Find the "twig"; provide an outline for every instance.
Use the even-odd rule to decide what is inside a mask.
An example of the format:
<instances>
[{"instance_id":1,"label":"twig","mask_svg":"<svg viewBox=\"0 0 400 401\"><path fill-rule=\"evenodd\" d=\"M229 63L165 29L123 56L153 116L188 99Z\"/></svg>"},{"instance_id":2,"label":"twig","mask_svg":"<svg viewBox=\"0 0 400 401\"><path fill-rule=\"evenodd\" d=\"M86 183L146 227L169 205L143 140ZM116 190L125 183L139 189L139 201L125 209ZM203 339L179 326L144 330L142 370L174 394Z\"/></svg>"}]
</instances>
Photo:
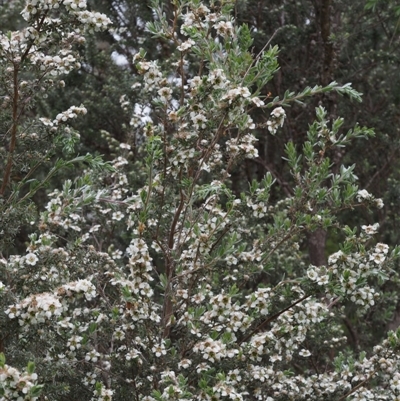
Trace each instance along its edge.
<instances>
[{"instance_id":1,"label":"twig","mask_svg":"<svg viewBox=\"0 0 400 401\"><path fill-rule=\"evenodd\" d=\"M246 336L238 342L239 345L247 341L257 332L263 328L269 323L275 320L282 314L293 307L300 303L311 296L311 294L304 296L292 304L265 320L255 328Z\"/></svg>"},{"instance_id":2,"label":"twig","mask_svg":"<svg viewBox=\"0 0 400 401\"><path fill-rule=\"evenodd\" d=\"M246 72L244 75L243 80L244 82L244 80L248 74L251 68L254 64L254 62L257 62L267 47L272 41L278 32L278 31L282 29L282 26L275 30L275 31L272 35L268 41L263 47L260 51L255 58L253 63L251 63Z\"/></svg>"},{"instance_id":3,"label":"twig","mask_svg":"<svg viewBox=\"0 0 400 401\"><path fill-rule=\"evenodd\" d=\"M348 396L355 392L358 388L362 387L365 383L371 379L376 372L376 370L374 370L366 379L353 388L347 393L337 400L337 401L341 401L345 400Z\"/></svg>"},{"instance_id":4,"label":"twig","mask_svg":"<svg viewBox=\"0 0 400 401\"><path fill-rule=\"evenodd\" d=\"M13 105L12 116L13 120L11 132L11 138L8 156L7 162L4 174L3 179L2 185L0 189L0 196L3 196L7 187L10 178L13 161L13 156L16 146L16 140L18 124L18 102L19 98L18 83L18 78L19 64L14 62L13 81L13 89L14 93L13 98Z\"/></svg>"}]
</instances>

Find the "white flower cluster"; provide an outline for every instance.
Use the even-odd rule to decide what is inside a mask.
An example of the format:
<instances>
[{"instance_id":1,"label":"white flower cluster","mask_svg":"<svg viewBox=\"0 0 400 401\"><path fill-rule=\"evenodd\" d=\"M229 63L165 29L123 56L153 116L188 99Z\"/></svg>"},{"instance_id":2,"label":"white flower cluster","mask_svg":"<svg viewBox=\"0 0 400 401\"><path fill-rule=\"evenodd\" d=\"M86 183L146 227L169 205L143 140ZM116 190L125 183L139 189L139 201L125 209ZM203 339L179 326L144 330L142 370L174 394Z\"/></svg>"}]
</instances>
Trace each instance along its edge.
<instances>
[{"instance_id":1,"label":"white flower cluster","mask_svg":"<svg viewBox=\"0 0 400 401\"><path fill-rule=\"evenodd\" d=\"M30 392L36 384L38 377L36 373L21 372L18 370L6 364L0 368L0 399L2 400L31 401L35 401L39 399L39 396L33 396Z\"/></svg>"},{"instance_id":2,"label":"white flower cluster","mask_svg":"<svg viewBox=\"0 0 400 401\"><path fill-rule=\"evenodd\" d=\"M230 82L226 77L224 72L222 68L217 68L210 71L207 80L207 82L211 84L214 89L223 89L227 87L227 86ZM194 77L190 82L190 84L192 88L196 88L200 82L201 78L199 77Z\"/></svg>"},{"instance_id":3,"label":"white flower cluster","mask_svg":"<svg viewBox=\"0 0 400 401\"><path fill-rule=\"evenodd\" d=\"M237 87L229 90L223 95L221 99L222 101L227 100L230 105L233 101L238 98L242 98L244 99L248 98L252 95L247 87Z\"/></svg>"},{"instance_id":4,"label":"white flower cluster","mask_svg":"<svg viewBox=\"0 0 400 401\"><path fill-rule=\"evenodd\" d=\"M286 115L285 110L281 107L277 107L272 111L270 116L270 120L267 121L267 125L268 129L271 134L275 134L276 133L278 128L283 126Z\"/></svg>"},{"instance_id":5,"label":"white flower cluster","mask_svg":"<svg viewBox=\"0 0 400 401\"><path fill-rule=\"evenodd\" d=\"M217 33L222 36L233 36L234 31L232 22L230 21L220 21L214 25L214 29L216 29Z\"/></svg>"},{"instance_id":6,"label":"white flower cluster","mask_svg":"<svg viewBox=\"0 0 400 401\"><path fill-rule=\"evenodd\" d=\"M161 82L163 78L156 61L149 61L151 62L143 61L138 61L137 66L139 73L143 75L144 83L145 83L144 88L146 90L151 90L158 89L158 86ZM134 56L134 61L136 61L135 58Z\"/></svg>"},{"instance_id":7,"label":"white flower cluster","mask_svg":"<svg viewBox=\"0 0 400 401\"><path fill-rule=\"evenodd\" d=\"M193 111L190 114L190 116L191 120L195 129L197 130L206 128L207 117L199 110L195 111L197 112Z\"/></svg>"},{"instance_id":8,"label":"white flower cluster","mask_svg":"<svg viewBox=\"0 0 400 401\"><path fill-rule=\"evenodd\" d=\"M9 36L0 32L0 55L9 59L14 62L20 62L21 60L20 54L27 50L27 39L25 35L35 34L26 30L21 32L18 31L14 32L10 32Z\"/></svg>"},{"instance_id":9,"label":"white flower cluster","mask_svg":"<svg viewBox=\"0 0 400 401\"><path fill-rule=\"evenodd\" d=\"M385 260L387 256L389 250L389 246L386 244L381 243L377 243L374 250L370 255L370 260L375 262L376 264L377 265L381 265Z\"/></svg>"},{"instance_id":10,"label":"white flower cluster","mask_svg":"<svg viewBox=\"0 0 400 401\"><path fill-rule=\"evenodd\" d=\"M206 340L196 343L193 348L193 352L197 353L201 353L202 357L206 360L213 363L221 359L226 357L231 358L235 357L239 351L234 349L228 350L225 344L220 340L214 340L211 338L207 338Z\"/></svg>"},{"instance_id":11,"label":"white flower cluster","mask_svg":"<svg viewBox=\"0 0 400 401\"><path fill-rule=\"evenodd\" d=\"M271 306L271 298L275 295L271 288L259 288L252 294L247 296L248 301L248 306L253 309L262 316L267 315Z\"/></svg>"},{"instance_id":12,"label":"white flower cluster","mask_svg":"<svg viewBox=\"0 0 400 401\"><path fill-rule=\"evenodd\" d=\"M188 39L180 44L177 48L179 51L183 52L189 49L194 45L195 45L195 41L191 39Z\"/></svg>"},{"instance_id":13,"label":"white flower cluster","mask_svg":"<svg viewBox=\"0 0 400 401\"><path fill-rule=\"evenodd\" d=\"M327 305L316 301L308 301L297 305L292 309L281 314L272 326L270 330L256 334L249 341L250 346L247 350L250 360L258 362L265 361L267 357L271 364L279 363L281 361L290 361L297 353L304 357L308 354L303 348L307 337L307 333L312 330L313 325L324 320L327 313Z\"/></svg>"},{"instance_id":14,"label":"white flower cluster","mask_svg":"<svg viewBox=\"0 0 400 401\"><path fill-rule=\"evenodd\" d=\"M226 142L226 148L231 158L235 158L239 155L244 155L244 157L250 159L258 157L258 149L254 145L258 140L253 134L247 134L241 137L231 139Z\"/></svg>"},{"instance_id":15,"label":"white flower cluster","mask_svg":"<svg viewBox=\"0 0 400 401\"><path fill-rule=\"evenodd\" d=\"M181 27L181 33L186 36L189 36L192 27L203 29L207 30L214 25L214 24L220 16L219 14L209 12L211 10L203 4L198 4L198 7L191 7L191 9L188 13L181 15L184 21Z\"/></svg>"},{"instance_id":16,"label":"white flower cluster","mask_svg":"<svg viewBox=\"0 0 400 401\"><path fill-rule=\"evenodd\" d=\"M110 281L113 286L117 285L130 291L132 295L132 299L127 305L122 312L124 316L129 316L129 321L142 321L148 319L160 323L159 307L151 302L154 292L150 284L154 280L150 273L153 269L151 256L150 258L147 245L143 239L139 238L134 238L125 252L130 256L127 266L130 272L129 276L125 277L121 274L116 275ZM138 358L138 354L134 348L131 354L129 354L131 359ZM117 329L115 334L118 338L122 338ZM123 302L126 303L125 299Z\"/></svg>"},{"instance_id":17,"label":"white flower cluster","mask_svg":"<svg viewBox=\"0 0 400 401\"><path fill-rule=\"evenodd\" d=\"M226 294L220 294L211 298L209 302L211 306L210 310L204 313L200 320L206 324L213 327L215 329L221 328L226 325L227 331L232 332L243 331L248 328L252 320L241 310L245 308L237 304L232 304L231 297Z\"/></svg>"},{"instance_id":18,"label":"white flower cluster","mask_svg":"<svg viewBox=\"0 0 400 401\"><path fill-rule=\"evenodd\" d=\"M112 401L113 391L113 390L102 387L99 395L98 392L99 391L94 391L95 396L98 396L98 398L96 398L96 401Z\"/></svg>"},{"instance_id":19,"label":"white flower cluster","mask_svg":"<svg viewBox=\"0 0 400 401\"><path fill-rule=\"evenodd\" d=\"M308 269L307 270L307 275L309 279L315 282L319 285L326 285L329 281L329 271L324 267L319 267L311 265L310 265Z\"/></svg>"},{"instance_id":20,"label":"white flower cluster","mask_svg":"<svg viewBox=\"0 0 400 401\"><path fill-rule=\"evenodd\" d=\"M308 270L307 274L310 279L317 282L320 286L328 283L331 275L338 278L345 293L350 297L351 301L365 309L375 304L375 299L380 295L375 292L375 289L366 284L367 280L370 276L381 276L381 273L384 268L383 264L387 256L389 248L387 244L377 243L375 248L367 252L359 252L346 254L342 251L338 251L330 256L328 262L328 268L311 266Z\"/></svg>"},{"instance_id":21,"label":"white flower cluster","mask_svg":"<svg viewBox=\"0 0 400 401\"><path fill-rule=\"evenodd\" d=\"M55 131L61 124L65 123L70 119L76 118L79 115L84 115L87 113L87 109L85 107L81 106L79 107L75 106L71 106L69 109L63 112L58 114L54 120L51 120L47 118L41 118L39 119L45 126L50 127L52 131Z\"/></svg>"},{"instance_id":22,"label":"white flower cluster","mask_svg":"<svg viewBox=\"0 0 400 401\"><path fill-rule=\"evenodd\" d=\"M8 307L5 312L10 319L18 318L21 326L30 325L28 324L34 325L45 322L47 320L61 315L65 308L56 295L49 293L40 293L42 294L31 295L17 303Z\"/></svg>"},{"instance_id":23,"label":"white flower cluster","mask_svg":"<svg viewBox=\"0 0 400 401\"><path fill-rule=\"evenodd\" d=\"M105 15L101 13L88 11L86 0L27 0L26 5L21 14L24 19L28 21L38 16L42 12L46 13L50 10L57 10L62 5L64 6L68 13L75 17L90 31L98 31L106 29L111 24L111 20Z\"/></svg>"},{"instance_id":24,"label":"white flower cluster","mask_svg":"<svg viewBox=\"0 0 400 401\"><path fill-rule=\"evenodd\" d=\"M95 286L87 279L80 279L80 280L73 282L67 284L62 286L57 290L57 294L69 297L73 296L73 293L79 294L83 294L85 298L89 301L96 297L97 295Z\"/></svg>"},{"instance_id":25,"label":"white flower cluster","mask_svg":"<svg viewBox=\"0 0 400 401\"><path fill-rule=\"evenodd\" d=\"M53 9L58 9L60 5L60 1L58 0L28 0L26 1L26 5L25 7L21 13L22 17L27 21L28 21L32 18L30 17L37 15L40 11L45 10L47 11Z\"/></svg>"},{"instance_id":26,"label":"white flower cluster","mask_svg":"<svg viewBox=\"0 0 400 401\"><path fill-rule=\"evenodd\" d=\"M356 196L358 201L361 202L365 201L369 201L372 203L379 209L383 208L384 204L382 199L378 198L376 198L366 190L364 189L358 191Z\"/></svg>"},{"instance_id":27,"label":"white flower cluster","mask_svg":"<svg viewBox=\"0 0 400 401\"><path fill-rule=\"evenodd\" d=\"M86 0L64 0L63 4L64 4L66 8L70 11L77 11L80 9L85 9L87 6Z\"/></svg>"},{"instance_id":28,"label":"white flower cluster","mask_svg":"<svg viewBox=\"0 0 400 401\"><path fill-rule=\"evenodd\" d=\"M239 125L240 133L237 137L227 141L226 145L231 157L230 164L239 157L254 158L258 157L258 151L254 144L257 140L254 135L245 132L256 127L250 115L246 111L246 107L253 104L261 108L264 103L257 97L252 98L249 88L236 84L231 83L227 78L223 68L211 68L207 75L194 77L188 80L189 84L184 86L186 107L189 112L189 121L180 121L180 117L175 110L168 111L170 120L177 124L177 131L174 136L176 142L169 148L171 164L178 168L173 170L176 175L184 165L185 170L191 165L197 164L200 170L208 172L215 171L225 174L225 170L221 169L224 160L221 145L213 140L215 133L213 128L208 126L210 119L210 105L206 105L201 102L194 98L205 89L211 86L213 90L218 90L218 95L209 98L218 110L229 108L228 117L229 125ZM170 81L171 88L163 77L156 61L145 61L142 54L138 53L134 58L139 72L144 78L144 89L148 91L156 91L159 95L157 102L170 105L174 103L172 85L180 86L180 82ZM209 12L203 9L194 11L193 17L198 23ZM154 125L150 134L145 132L146 136L154 135ZM201 138L195 146L193 140L197 138ZM140 125L136 122L131 123L140 129ZM196 147L201 149L200 154L196 151ZM194 39L187 40L193 45ZM162 127L156 128L162 131ZM210 149L210 143L214 144Z\"/></svg>"},{"instance_id":29,"label":"white flower cluster","mask_svg":"<svg viewBox=\"0 0 400 401\"><path fill-rule=\"evenodd\" d=\"M149 254L147 245L143 239L136 238L131 241L131 243L127 249L127 253L130 255L129 264L132 280L133 288L137 291L143 296L150 297L154 294L149 283L153 280L153 279L149 273L152 271L153 267L151 262L152 260Z\"/></svg>"},{"instance_id":30,"label":"white flower cluster","mask_svg":"<svg viewBox=\"0 0 400 401\"><path fill-rule=\"evenodd\" d=\"M101 31L107 29L108 26L112 24L111 20L105 15L101 13L97 12L92 12L85 10L87 11L73 12L77 18L85 27L87 29L91 32L96 31L96 32Z\"/></svg>"},{"instance_id":31,"label":"white flower cluster","mask_svg":"<svg viewBox=\"0 0 400 401\"><path fill-rule=\"evenodd\" d=\"M61 50L58 55L53 56L47 55L41 52L37 52L33 53L30 57L32 64L36 65L44 72L50 75L55 76L63 74L67 74L75 69L79 69L81 65L74 56L69 50Z\"/></svg>"}]
</instances>

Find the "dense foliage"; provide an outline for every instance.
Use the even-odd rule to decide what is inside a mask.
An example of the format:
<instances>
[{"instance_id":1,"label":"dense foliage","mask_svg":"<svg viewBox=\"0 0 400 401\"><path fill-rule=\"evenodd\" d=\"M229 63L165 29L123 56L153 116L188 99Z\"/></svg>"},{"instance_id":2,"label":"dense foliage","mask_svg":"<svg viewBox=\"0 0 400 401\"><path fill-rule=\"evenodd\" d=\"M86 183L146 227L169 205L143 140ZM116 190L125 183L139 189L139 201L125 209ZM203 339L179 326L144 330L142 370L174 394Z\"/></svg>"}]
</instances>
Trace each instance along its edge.
<instances>
[{"instance_id":1,"label":"dense foliage","mask_svg":"<svg viewBox=\"0 0 400 401\"><path fill-rule=\"evenodd\" d=\"M400 251L394 244L391 223L382 231L382 215L392 213L381 198L396 182L394 175L377 189L378 197L364 188L365 176L378 169L369 181L383 175L385 162L374 158L361 160L352 149L368 148L371 153L385 147L385 125L378 126L378 135L364 125L371 114L350 82L349 64L336 74L343 53L358 49L337 26L329 2L315 1L315 7L307 7L308 2L200 1L145 2L103 1L87 5L85 0L27 0L19 17L19 1L7 3L1 18L8 30L0 35L0 125L0 400L145 400L400 400L400 330L387 331L397 306L397 261ZM380 1L340 3L360 13L380 12ZM307 75L298 75L297 54L308 54ZM384 26L395 26L392 19L384 19ZM376 39L376 52L382 40Z\"/></svg>"}]
</instances>

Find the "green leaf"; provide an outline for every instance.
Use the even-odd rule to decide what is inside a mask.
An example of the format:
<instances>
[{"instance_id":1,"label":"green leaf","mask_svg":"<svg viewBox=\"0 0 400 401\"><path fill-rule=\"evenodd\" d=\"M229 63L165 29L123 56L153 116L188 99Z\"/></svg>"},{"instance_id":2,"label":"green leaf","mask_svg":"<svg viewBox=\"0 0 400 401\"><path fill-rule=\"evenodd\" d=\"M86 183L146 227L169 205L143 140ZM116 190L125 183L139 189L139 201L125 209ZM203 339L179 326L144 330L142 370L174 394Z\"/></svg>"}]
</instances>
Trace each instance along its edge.
<instances>
[{"instance_id":1,"label":"green leaf","mask_svg":"<svg viewBox=\"0 0 400 401\"><path fill-rule=\"evenodd\" d=\"M27 371L29 374L33 374L35 370L35 366L34 362L30 361L30 363L29 361L27 367Z\"/></svg>"},{"instance_id":2,"label":"green leaf","mask_svg":"<svg viewBox=\"0 0 400 401\"><path fill-rule=\"evenodd\" d=\"M29 395L32 397L39 397L41 393L44 386L45 385L33 385L29 391Z\"/></svg>"},{"instance_id":3,"label":"green leaf","mask_svg":"<svg viewBox=\"0 0 400 401\"><path fill-rule=\"evenodd\" d=\"M147 192L146 190L142 190L140 193L140 197L143 203L145 204L146 202L147 196Z\"/></svg>"}]
</instances>

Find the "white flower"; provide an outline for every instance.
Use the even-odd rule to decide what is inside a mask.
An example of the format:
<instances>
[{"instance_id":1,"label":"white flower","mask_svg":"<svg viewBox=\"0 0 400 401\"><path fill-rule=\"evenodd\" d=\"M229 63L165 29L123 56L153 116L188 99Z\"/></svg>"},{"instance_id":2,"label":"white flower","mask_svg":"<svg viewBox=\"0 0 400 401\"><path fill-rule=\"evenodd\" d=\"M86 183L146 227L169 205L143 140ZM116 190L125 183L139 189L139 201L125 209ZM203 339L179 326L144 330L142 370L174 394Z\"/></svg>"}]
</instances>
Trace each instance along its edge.
<instances>
[{"instance_id":1,"label":"white flower","mask_svg":"<svg viewBox=\"0 0 400 401\"><path fill-rule=\"evenodd\" d=\"M201 363L200 364L196 366L196 369L197 373L202 373L200 372L206 371L210 369L210 367L207 363L203 362Z\"/></svg>"},{"instance_id":2,"label":"white flower","mask_svg":"<svg viewBox=\"0 0 400 401\"><path fill-rule=\"evenodd\" d=\"M389 247L387 244L379 243L377 243L375 247L375 252L379 253L380 252L386 254L388 253Z\"/></svg>"},{"instance_id":3,"label":"white flower","mask_svg":"<svg viewBox=\"0 0 400 401\"><path fill-rule=\"evenodd\" d=\"M346 255L341 251L337 251L337 252L329 256L328 261L330 265L334 264L335 263L340 259L342 260L346 258Z\"/></svg>"},{"instance_id":4,"label":"white flower","mask_svg":"<svg viewBox=\"0 0 400 401\"><path fill-rule=\"evenodd\" d=\"M299 353L300 356L307 357L311 355L310 351L306 350L307 349L302 349Z\"/></svg>"},{"instance_id":5,"label":"white flower","mask_svg":"<svg viewBox=\"0 0 400 401\"><path fill-rule=\"evenodd\" d=\"M229 21L221 21L214 25L214 27L217 31L218 34L222 36L227 35L233 35L233 26L231 22Z\"/></svg>"},{"instance_id":6,"label":"white flower","mask_svg":"<svg viewBox=\"0 0 400 401\"><path fill-rule=\"evenodd\" d=\"M28 264L33 266L36 265L37 261L38 261L38 257L33 253L28 253L25 258L25 262Z\"/></svg>"},{"instance_id":7,"label":"white flower","mask_svg":"<svg viewBox=\"0 0 400 401\"><path fill-rule=\"evenodd\" d=\"M163 101L167 101L167 100L171 99L172 92L171 88L167 87L163 87L157 91Z\"/></svg>"},{"instance_id":8,"label":"white flower","mask_svg":"<svg viewBox=\"0 0 400 401\"><path fill-rule=\"evenodd\" d=\"M195 112L191 112L190 115L192 121L196 129L203 128L203 130L206 126L207 119L206 116L201 113L196 114Z\"/></svg>"},{"instance_id":9,"label":"white flower","mask_svg":"<svg viewBox=\"0 0 400 401\"><path fill-rule=\"evenodd\" d=\"M375 234L377 231L379 227L379 223L375 223L374 225L367 225L369 226L364 225L360 228L365 231L366 234L371 235Z\"/></svg>"},{"instance_id":10,"label":"white flower","mask_svg":"<svg viewBox=\"0 0 400 401\"><path fill-rule=\"evenodd\" d=\"M273 363L277 361L281 361L282 360L282 356L277 354L274 355L270 357L270 361Z\"/></svg>"},{"instance_id":11,"label":"white flower","mask_svg":"<svg viewBox=\"0 0 400 401\"><path fill-rule=\"evenodd\" d=\"M272 111L270 115L271 119L267 121L267 127L271 134L275 134L279 126L282 127L284 123L284 121L286 117L285 110L281 107L277 107Z\"/></svg>"},{"instance_id":12,"label":"white flower","mask_svg":"<svg viewBox=\"0 0 400 401\"><path fill-rule=\"evenodd\" d=\"M179 46L176 48L180 51L183 52L188 49L192 47L195 43L192 39L188 39L188 40L184 42Z\"/></svg>"},{"instance_id":13,"label":"white flower","mask_svg":"<svg viewBox=\"0 0 400 401\"><path fill-rule=\"evenodd\" d=\"M226 94L222 96L221 100L225 100L227 99L229 104L238 97L246 98L250 97L251 94L248 88L239 86L233 89L228 90Z\"/></svg>"},{"instance_id":14,"label":"white flower","mask_svg":"<svg viewBox=\"0 0 400 401\"><path fill-rule=\"evenodd\" d=\"M381 253L375 253L370 256L370 260L373 260L376 264L380 264L384 262L385 258L385 255Z\"/></svg>"},{"instance_id":15,"label":"white flower","mask_svg":"<svg viewBox=\"0 0 400 401\"><path fill-rule=\"evenodd\" d=\"M313 281L317 281L318 277L318 273L317 272L314 268L315 267L310 267L307 271L307 275L309 279Z\"/></svg>"},{"instance_id":16,"label":"white flower","mask_svg":"<svg viewBox=\"0 0 400 401\"><path fill-rule=\"evenodd\" d=\"M178 363L179 368L180 367L183 368L188 368L192 363L192 361L188 359L184 359L182 360Z\"/></svg>"},{"instance_id":17,"label":"white flower","mask_svg":"<svg viewBox=\"0 0 400 401\"><path fill-rule=\"evenodd\" d=\"M163 343L161 343L161 344L153 346L152 350L158 358L159 357L163 355L166 355L166 352L165 347Z\"/></svg>"},{"instance_id":18,"label":"white flower","mask_svg":"<svg viewBox=\"0 0 400 401\"><path fill-rule=\"evenodd\" d=\"M318 277L317 284L320 285L324 285L328 283L329 281L329 275L325 275L327 274L323 275L322 275Z\"/></svg>"},{"instance_id":19,"label":"white flower","mask_svg":"<svg viewBox=\"0 0 400 401\"><path fill-rule=\"evenodd\" d=\"M116 212L114 212L112 216L112 219L118 221L123 220L121 219L125 216L124 215L122 212L118 211Z\"/></svg>"},{"instance_id":20,"label":"white flower","mask_svg":"<svg viewBox=\"0 0 400 401\"><path fill-rule=\"evenodd\" d=\"M359 190L357 193L357 198L360 203L363 199L368 200L372 198L372 196L367 190L363 189L364 190Z\"/></svg>"},{"instance_id":21,"label":"white flower","mask_svg":"<svg viewBox=\"0 0 400 401\"><path fill-rule=\"evenodd\" d=\"M374 200L376 207L379 209L383 208L384 204L382 199L378 198Z\"/></svg>"},{"instance_id":22,"label":"white flower","mask_svg":"<svg viewBox=\"0 0 400 401\"><path fill-rule=\"evenodd\" d=\"M264 102L257 97L254 97L250 100L258 107L260 107L264 105Z\"/></svg>"},{"instance_id":23,"label":"white flower","mask_svg":"<svg viewBox=\"0 0 400 401\"><path fill-rule=\"evenodd\" d=\"M279 119L284 118L285 116L285 110L281 107L277 107L271 112L271 116L276 118Z\"/></svg>"}]
</instances>

